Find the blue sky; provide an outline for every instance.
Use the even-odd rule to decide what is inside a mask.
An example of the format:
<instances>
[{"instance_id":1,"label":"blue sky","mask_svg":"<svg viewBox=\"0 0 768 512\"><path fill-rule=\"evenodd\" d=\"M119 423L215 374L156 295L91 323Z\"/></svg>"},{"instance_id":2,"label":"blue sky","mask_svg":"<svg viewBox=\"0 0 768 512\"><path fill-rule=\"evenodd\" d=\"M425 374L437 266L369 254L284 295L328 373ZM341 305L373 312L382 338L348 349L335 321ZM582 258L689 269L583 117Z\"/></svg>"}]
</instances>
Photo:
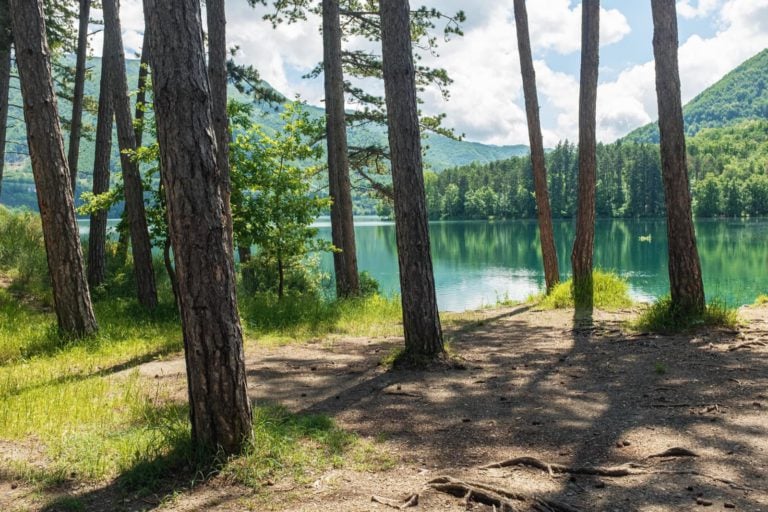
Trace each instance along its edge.
<instances>
[{"instance_id":1,"label":"blue sky","mask_svg":"<svg viewBox=\"0 0 768 512\"><path fill-rule=\"evenodd\" d=\"M421 0L448 13L463 9L468 17L464 36L441 44L439 58L425 56L425 62L446 68L454 80L449 101L445 101L437 91L427 90L422 96L425 112L447 112L447 124L470 140L496 144L528 143L511 0ZM601 14L601 62L598 98L598 137L607 143L656 118L650 0L603 0ZM768 46L768 0L677 0L680 37L680 66L683 101L689 100L745 60ZM529 20L546 145L553 145L563 139L576 140L580 47L580 0L528 0ZM260 18L265 10L253 10L245 0L228 0L228 40L241 48L239 59L258 68L266 80L289 97L298 94L312 104L322 104L323 79L307 80L300 78L323 58L318 19L274 29ZM127 51L140 46L143 24L140 0L122 0L121 10ZM353 40L347 46L375 50L370 42ZM101 42L98 33L92 40L97 55ZM370 87L380 90L380 83L369 83ZM412 8L420 3L412 0Z\"/></svg>"}]
</instances>

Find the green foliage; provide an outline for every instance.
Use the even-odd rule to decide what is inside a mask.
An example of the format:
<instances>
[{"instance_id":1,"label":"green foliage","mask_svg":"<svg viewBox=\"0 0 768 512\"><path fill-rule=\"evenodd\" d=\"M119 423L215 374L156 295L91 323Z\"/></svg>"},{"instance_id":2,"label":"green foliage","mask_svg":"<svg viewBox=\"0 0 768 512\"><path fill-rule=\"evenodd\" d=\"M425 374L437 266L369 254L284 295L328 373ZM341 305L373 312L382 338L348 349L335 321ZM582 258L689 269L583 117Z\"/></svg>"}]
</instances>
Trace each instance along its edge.
<instances>
[{"instance_id":1,"label":"green foliage","mask_svg":"<svg viewBox=\"0 0 768 512\"><path fill-rule=\"evenodd\" d=\"M262 272L260 276L277 275L276 287L279 295L284 295L285 276L303 263L308 252L318 250L330 250L329 244L316 239L317 229L310 227L319 214L329 206L329 200L311 195L311 179L319 171L323 150L320 144L324 133L324 125L321 120L311 118L309 112L298 102L286 104L282 117L285 123L282 130L274 134L267 134L262 127L256 126L236 135L230 149L232 192L231 198L234 230L237 243L242 246L258 244L260 267L274 268L274 273Z\"/></svg>"},{"instance_id":2,"label":"green foliage","mask_svg":"<svg viewBox=\"0 0 768 512\"><path fill-rule=\"evenodd\" d=\"M596 270L593 274L594 307L598 309L613 310L629 307L633 304L629 294L629 286L627 282L615 274ZM572 279L558 284L548 295L533 297L532 300L538 301L538 307L545 309L574 308L573 289Z\"/></svg>"},{"instance_id":3,"label":"green foliage","mask_svg":"<svg viewBox=\"0 0 768 512\"><path fill-rule=\"evenodd\" d=\"M705 217L726 216L730 217L749 216L759 216L768 214L768 121L752 120L724 128L703 130L688 140L690 174L693 183L694 211L697 216Z\"/></svg>"},{"instance_id":4,"label":"green foliage","mask_svg":"<svg viewBox=\"0 0 768 512\"><path fill-rule=\"evenodd\" d=\"M647 306L633 325L636 330L665 333L683 332L704 327L727 327L732 328L738 325L739 321L738 315L736 310L728 307L724 302L717 300L710 302L702 313L697 314L682 310L672 303L671 297L666 296Z\"/></svg>"},{"instance_id":5,"label":"green foliage","mask_svg":"<svg viewBox=\"0 0 768 512\"><path fill-rule=\"evenodd\" d=\"M476 164L443 171L426 189L430 217L447 219L534 218L536 214L530 158L525 156L480 165ZM601 216L656 217L664 214L664 200L659 157L657 146L618 143L598 146L597 214ZM575 216L578 173L578 147L565 140L547 154L548 184L553 217L569 218Z\"/></svg>"},{"instance_id":6,"label":"green foliage","mask_svg":"<svg viewBox=\"0 0 768 512\"><path fill-rule=\"evenodd\" d=\"M360 292L363 297L375 296L380 294L380 285L378 281L367 271L362 271L359 275Z\"/></svg>"},{"instance_id":7,"label":"green foliage","mask_svg":"<svg viewBox=\"0 0 768 512\"><path fill-rule=\"evenodd\" d=\"M0 274L10 274L12 281L12 285L15 290L42 298L49 299L51 282L50 282L41 224L39 215L27 212L16 213L0 206Z\"/></svg>"}]
</instances>

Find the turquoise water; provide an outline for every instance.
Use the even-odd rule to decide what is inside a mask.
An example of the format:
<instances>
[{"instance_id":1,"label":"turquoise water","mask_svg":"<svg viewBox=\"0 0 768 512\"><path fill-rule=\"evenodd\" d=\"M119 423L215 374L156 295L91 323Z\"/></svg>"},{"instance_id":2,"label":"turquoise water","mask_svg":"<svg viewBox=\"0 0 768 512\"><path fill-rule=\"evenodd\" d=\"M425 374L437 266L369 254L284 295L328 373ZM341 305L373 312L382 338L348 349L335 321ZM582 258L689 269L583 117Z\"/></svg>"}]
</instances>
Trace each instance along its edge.
<instances>
[{"instance_id":1,"label":"turquoise water","mask_svg":"<svg viewBox=\"0 0 768 512\"><path fill-rule=\"evenodd\" d=\"M500 299L522 300L541 289L544 284L536 221L463 221L431 223L431 241L439 306L441 310L458 311L493 304ZM752 303L757 295L768 292L768 220L718 220L696 222L696 230L708 299L718 297L733 305ZM666 224L663 219L638 220L598 220L596 228L595 262L598 267L616 272L629 281L633 297L639 300L649 300L668 293ZM374 218L356 218L356 228L359 268L370 272L380 283L383 291L393 293L399 290L394 225ZM567 278L570 271L570 254L574 231L573 221L555 221L555 234L562 277ZM321 219L316 223L321 237L331 239L328 219ZM326 254L320 259L323 270L332 274L332 258ZM81 221L81 232L87 235L87 221Z\"/></svg>"},{"instance_id":2,"label":"turquoise water","mask_svg":"<svg viewBox=\"0 0 768 512\"><path fill-rule=\"evenodd\" d=\"M431 243L440 310L457 311L493 304L500 299L523 300L543 287L544 279L541 263L537 225L535 221L431 222ZM768 220L713 220L696 222L696 231L708 298L719 297L734 306L753 302L757 295L768 292ZM596 227L595 262L597 267L616 272L629 281L633 298L646 301L668 293L666 222L663 218L650 220L598 220ZM388 292L398 291L398 280L394 224L370 219L360 219L356 227L359 268L370 272ZM554 221L555 234L562 279L570 275L570 254L575 230L573 221ZM320 236L330 239L330 227L327 221L320 221ZM323 270L332 273L332 261L329 255L322 259Z\"/></svg>"}]
</instances>

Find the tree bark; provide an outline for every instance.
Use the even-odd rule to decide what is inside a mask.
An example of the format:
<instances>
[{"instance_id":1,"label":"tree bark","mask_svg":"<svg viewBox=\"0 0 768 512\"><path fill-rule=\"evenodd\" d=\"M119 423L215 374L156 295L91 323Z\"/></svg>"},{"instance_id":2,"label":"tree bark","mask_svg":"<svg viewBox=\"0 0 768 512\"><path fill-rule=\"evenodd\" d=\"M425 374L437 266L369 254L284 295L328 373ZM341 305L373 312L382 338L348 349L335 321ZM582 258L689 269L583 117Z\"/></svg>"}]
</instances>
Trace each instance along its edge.
<instances>
[{"instance_id":1,"label":"tree bark","mask_svg":"<svg viewBox=\"0 0 768 512\"><path fill-rule=\"evenodd\" d=\"M70 140L68 152L68 163L71 174L71 184L74 198L76 196L76 189L82 121L86 67L86 60L88 48L88 30L91 0L80 0L78 39L75 76L70 135Z\"/></svg>"},{"instance_id":2,"label":"tree bark","mask_svg":"<svg viewBox=\"0 0 768 512\"><path fill-rule=\"evenodd\" d=\"M97 327L84 270L83 257L75 214L74 203L58 114L56 97L51 76L50 52L47 44L42 0L11 0L10 8L27 132L27 137L36 187L48 262L53 288L53 295L59 330L66 335L83 336L95 332Z\"/></svg>"},{"instance_id":3,"label":"tree bark","mask_svg":"<svg viewBox=\"0 0 768 512\"><path fill-rule=\"evenodd\" d=\"M360 289L356 250L348 152L342 61L340 9L338 0L322 0L323 21L324 75L329 187L330 195L332 199L331 212L332 244L341 251L333 253L337 295L342 298L359 295Z\"/></svg>"},{"instance_id":4,"label":"tree bark","mask_svg":"<svg viewBox=\"0 0 768 512\"><path fill-rule=\"evenodd\" d=\"M226 212L225 217L227 221L226 235L230 246L234 245L230 198L231 196L230 183L229 150L230 137L227 110L227 64L225 0L206 0L206 6L208 37L208 75L210 83L211 99L211 110L217 146L217 165L220 170L220 186Z\"/></svg>"},{"instance_id":5,"label":"tree bark","mask_svg":"<svg viewBox=\"0 0 768 512\"><path fill-rule=\"evenodd\" d=\"M147 30L145 29L142 42L142 49L139 72L138 73L138 89L135 108L134 124L135 130L135 135L136 147L141 147L143 142L146 99L146 93L148 85L149 65L149 48L147 36Z\"/></svg>"},{"instance_id":6,"label":"tree bark","mask_svg":"<svg viewBox=\"0 0 768 512\"><path fill-rule=\"evenodd\" d=\"M205 62L200 4L198 0L144 0L144 11L149 34L150 59L153 81L155 113L172 243L179 288L179 303L183 330L193 439L196 445L210 449L220 448L227 453L237 452L251 433L251 409L247 394L241 327L237 308L233 248L227 231L230 220L221 187L222 171L219 167L212 115L212 102Z\"/></svg>"},{"instance_id":7,"label":"tree bark","mask_svg":"<svg viewBox=\"0 0 768 512\"><path fill-rule=\"evenodd\" d=\"M596 110L599 62L599 28L600 0L582 0L582 45L579 112L579 163L577 216L576 231L571 259L573 275L573 294L576 311L591 313L594 303L593 262L595 230L596 188Z\"/></svg>"},{"instance_id":8,"label":"tree bark","mask_svg":"<svg viewBox=\"0 0 768 512\"><path fill-rule=\"evenodd\" d=\"M693 225L689 184L678 62L678 32L675 0L652 0L654 31L653 43L655 60L662 168L667 214L667 225L669 248L669 271L672 304L682 313L701 313L705 306L705 299L700 262Z\"/></svg>"},{"instance_id":9,"label":"tree bark","mask_svg":"<svg viewBox=\"0 0 768 512\"><path fill-rule=\"evenodd\" d=\"M535 193L546 289L548 294L559 281L559 271L547 182L545 156L541 129L535 73L533 64L525 0L514 0L514 7L518 44L528 125Z\"/></svg>"},{"instance_id":10,"label":"tree bark","mask_svg":"<svg viewBox=\"0 0 768 512\"><path fill-rule=\"evenodd\" d=\"M119 13L118 0L102 0L105 29L105 38L108 42L106 56L110 77L112 93L112 102L117 128L124 187L125 207L128 217L135 276L139 301L145 308L154 309L157 305L157 295L152 262L151 245L147 224L144 202L144 192L138 164L126 151L133 152L136 148L135 132L131 116L131 108L125 69L125 61Z\"/></svg>"},{"instance_id":11,"label":"tree bark","mask_svg":"<svg viewBox=\"0 0 768 512\"><path fill-rule=\"evenodd\" d=\"M436 298L424 184L414 67L410 33L409 4L407 0L382 0L380 4L383 69L394 196L394 205L406 353L418 357L434 357L444 353L443 338Z\"/></svg>"},{"instance_id":12,"label":"tree bark","mask_svg":"<svg viewBox=\"0 0 768 512\"><path fill-rule=\"evenodd\" d=\"M170 237L166 237L164 241L163 250L163 259L165 268L171 284L174 297L174 302L177 308L179 307L179 289L177 276L172 262L171 253L172 245Z\"/></svg>"},{"instance_id":13,"label":"tree bark","mask_svg":"<svg viewBox=\"0 0 768 512\"><path fill-rule=\"evenodd\" d=\"M109 191L110 181L110 164L112 144L113 113L111 95L111 86L109 66L103 61L101 71L96 132L93 178L93 194L98 195ZM90 220L89 233L88 282L91 287L95 287L103 283L106 277L106 246L108 210L91 213ZM105 37L103 45L105 47L102 54L106 54L107 41Z\"/></svg>"},{"instance_id":14,"label":"tree bark","mask_svg":"<svg viewBox=\"0 0 768 512\"><path fill-rule=\"evenodd\" d=\"M7 121L9 105L12 36L10 15L8 7L8 0L0 0L0 197L2 194L2 182L4 170L6 141Z\"/></svg>"}]
</instances>

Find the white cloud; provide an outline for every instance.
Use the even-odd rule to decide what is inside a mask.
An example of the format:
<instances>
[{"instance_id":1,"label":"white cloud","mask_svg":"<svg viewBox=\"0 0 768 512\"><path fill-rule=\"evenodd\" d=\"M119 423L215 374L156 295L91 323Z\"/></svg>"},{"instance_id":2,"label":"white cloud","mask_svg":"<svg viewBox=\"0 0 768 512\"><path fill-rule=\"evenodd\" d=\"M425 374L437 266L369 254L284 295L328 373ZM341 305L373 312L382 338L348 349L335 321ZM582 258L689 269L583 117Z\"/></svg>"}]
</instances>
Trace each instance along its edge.
<instances>
[{"instance_id":1,"label":"white cloud","mask_svg":"<svg viewBox=\"0 0 768 512\"><path fill-rule=\"evenodd\" d=\"M528 137L516 40L512 0L476 0L469 9L463 0L426 0L428 4L450 15L462 8L466 10L465 36L440 45L440 59L428 56L422 62L445 68L454 80L450 101L445 102L437 91L426 91L423 96L425 112L447 112L447 124L472 140L498 144L527 143ZM686 18L705 18L716 24L718 30L712 37L690 36L681 46L679 51L683 101L688 101L741 62L768 46L768 0L679 0L677 4L682 24ZM229 42L240 46L239 61L256 67L267 81L289 97L299 93L313 104L320 104L323 97L323 80L303 80L299 77L314 67L322 58L322 43L317 18L291 25L282 25L275 29L261 18L266 8L251 9L245 2L230 2L227 9ZM549 0L545 2L528 2L530 26L546 145L552 145L562 138L577 139L578 76L564 72L555 65L564 58L577 59L580 43L581 5L574 0ZM632 129L656 118L655 71L651 61L633 64L620 72L616 79L601 84L598 93L598 138L611 142ZM143 18L141 0L121 0L121 14L127 55L131 56L141 45ZM602 9L601 14L601 42L603 46L619 43L631 30L628 20L618 9ZM96 56L101 54L101 33L92 36L91 47ZM374 43L355 40L350 43L355 48L377 48ZM617 62L603 62L603 66L616 66ZM99 18L101 12L94 10L93 17Z\"/></svg>"},{"instance_id":2,"label":"white cloud","mask_svg":"<svg viewBox=\"0 0 768 512\"><path fill-rule=\"evenodd\" d=\"M528 6L531 40L534 51L545 49L551 49L561 54L569 54L580 50L581 35L581 4L571 8L571 0L550 0L546 2L528 2ZM604 46L618 42L631 32L628 21L620 11L614 9L608 10L600 8L600 45Z\"/></svg>"},{"instance_id":3,"label":"white cloud","mask_svg":"<svg viewBox=\"0 0 768 512\"><path fill-rule=\"evenodd\" d=\"M720 4L720 0L698 0L696 6L692 5L692 0L681 0L677 2L677 11L680 17L691 19L692 18L699 18L708 16L714 12Z\"/></svg>"}]
</instances>

